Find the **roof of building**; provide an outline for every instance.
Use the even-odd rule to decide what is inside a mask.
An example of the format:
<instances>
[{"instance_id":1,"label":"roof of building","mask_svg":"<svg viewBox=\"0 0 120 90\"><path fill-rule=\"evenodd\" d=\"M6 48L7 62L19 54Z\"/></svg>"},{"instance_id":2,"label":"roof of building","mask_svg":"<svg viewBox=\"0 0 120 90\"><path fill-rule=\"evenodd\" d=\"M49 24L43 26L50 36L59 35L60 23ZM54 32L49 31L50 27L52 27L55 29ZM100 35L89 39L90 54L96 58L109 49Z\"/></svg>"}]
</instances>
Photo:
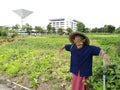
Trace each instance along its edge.
<instances>
[{"instance_id":1,"label":"roof of building","mask_svg":"<svg viewBox=\"0 0 120 90\"><path fill-rule=\"evenodd\" d=\"M76 22L80 22L74 19L73 21Z\"/></svg>"},{"instance_id":2,"label":"roof of building","mask_svg":"<svg viewBox=\"0 0 120 90\"><path fill-rule=\"evenodd\" d=\"M50 19L50 21L64 21L66 19L64 18L60 18L56 19Z\"/></svg>"}]
</instances>

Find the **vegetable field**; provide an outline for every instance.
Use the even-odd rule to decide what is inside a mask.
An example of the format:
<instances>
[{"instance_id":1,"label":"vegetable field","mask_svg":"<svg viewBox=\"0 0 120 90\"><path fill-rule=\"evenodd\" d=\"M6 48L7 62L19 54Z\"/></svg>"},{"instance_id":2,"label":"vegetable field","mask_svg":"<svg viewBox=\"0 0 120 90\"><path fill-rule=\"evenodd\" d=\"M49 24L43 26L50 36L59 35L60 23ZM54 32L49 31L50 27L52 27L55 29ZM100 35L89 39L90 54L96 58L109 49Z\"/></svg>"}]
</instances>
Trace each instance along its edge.
<instances>
[{"instance_id":1,"label":"vegetable field","mask_svg":"<svg viewBox=\"0 0 120 90\"><path fill-rule=\"evenodd\" d=\"M70 54L70 53L66 51L65 50L61 56L58 55L58 51L60 47L64 44L66 44L70 43L67 35L42 35L40 36L26 36L25 35L24 40L16 39L11 42L2 42L2 38L1 40L0 51L0 76L4 76L6 78L19 84L27 87L32 89L33 90L71 90L71 73L69 72ZM120 90L120 39L120 35L118 34L87 34L90 39L92 45L100 46L103 49L108 53L111 63L111 64L107 69L103 69L102 64L102 58L100 57L94 57L93 64L93 75L89 80L90 85L89 83L90 90L103 90L103 81L102 77L103 73L105 73L107 77L106 82L106 90Z\"/></svg>"}]
</instances>

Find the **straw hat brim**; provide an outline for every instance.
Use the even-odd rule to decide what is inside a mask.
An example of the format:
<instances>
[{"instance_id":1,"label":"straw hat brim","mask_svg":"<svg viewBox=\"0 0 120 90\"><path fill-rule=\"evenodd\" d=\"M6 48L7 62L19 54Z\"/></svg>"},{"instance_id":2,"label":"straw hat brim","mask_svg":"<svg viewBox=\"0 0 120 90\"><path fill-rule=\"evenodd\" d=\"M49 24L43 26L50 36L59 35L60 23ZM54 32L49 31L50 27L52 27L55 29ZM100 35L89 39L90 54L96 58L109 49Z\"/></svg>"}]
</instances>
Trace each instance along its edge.
<instances>
[{"instance_id":1,"label":"straw hat brim","mask_svg":"<svg viewBox=\"0 0 120 90\"><path fill-rule=\"evenodd\" d=\"M74 43L74 41L73 41L75 37L75 36L79 36L86 40L86 41L89 45L89 40L87 36L84 34L80 32L73 32L69 34L69 40L73 45Z\"/></svg>"}]
</instances>

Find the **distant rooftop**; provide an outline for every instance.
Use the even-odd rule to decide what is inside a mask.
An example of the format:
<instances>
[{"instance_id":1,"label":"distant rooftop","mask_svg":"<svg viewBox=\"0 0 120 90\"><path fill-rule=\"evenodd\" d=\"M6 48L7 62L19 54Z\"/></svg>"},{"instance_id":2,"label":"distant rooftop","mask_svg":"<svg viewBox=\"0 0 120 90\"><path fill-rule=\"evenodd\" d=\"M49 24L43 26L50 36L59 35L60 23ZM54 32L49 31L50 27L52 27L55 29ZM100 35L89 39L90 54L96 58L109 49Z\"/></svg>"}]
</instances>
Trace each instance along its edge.
<instances>
[{"instance_id":1,"label":"distant rooftop","mask_svg":"<svg viewBox=\"0 0 120 90\"><path fill-rule=\"evenodd\" d=\"M74 19L73 21L76 22L80 22Z\"/></svg>"},{"instance_id":2,"label":"distant rooftop","mask_svg":"<svg viewBox=\"0 0 120 90\"><path fill-rule=\"evenodd\" d=\"M66 19L64 18L58 18L54 19L48 19L51 21L64 21ZM80 22L77 20L73 19L74 22Z\"/></svg>"},{"instance_id":3,"label":"distant rooftop","mask_svg":"<svg viewBox=\"0 0 120 90\"><path fill-rule=\"evenodd\" d=\"M64 18L59 18L55 19L50 19L50 21L62 21L66 19Z\"/></svg>"}]
</instances>

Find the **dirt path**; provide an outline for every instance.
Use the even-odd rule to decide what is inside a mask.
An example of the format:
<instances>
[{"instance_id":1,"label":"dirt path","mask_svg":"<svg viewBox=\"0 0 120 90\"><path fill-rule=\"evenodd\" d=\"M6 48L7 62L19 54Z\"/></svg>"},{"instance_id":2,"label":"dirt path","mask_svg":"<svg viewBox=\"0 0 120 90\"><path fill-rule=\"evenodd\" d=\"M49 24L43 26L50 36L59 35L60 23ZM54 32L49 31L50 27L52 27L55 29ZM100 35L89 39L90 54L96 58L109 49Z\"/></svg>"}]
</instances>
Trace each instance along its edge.
<instances>
[{"instance_id":1,"label":"dirt path","mask_svg":"<svg viewBox=\"0 0 120 90\"><path fill-rule=\"evenodd\" d=\"M7 83L5 79L5 77L1 76L0 77L0 90L12 90L12 88L8 88Z\"/></svg>"},{"instance_id":2,"label":"dirt path","mask_svg":"<svg viewBox=\"0 0 120 90\"><path fill-rule=\"evenodd\" d=\"M0 90L11 90L13 89L9 88L4 84L0 84Z\"/></svg>"}]
</instances>

